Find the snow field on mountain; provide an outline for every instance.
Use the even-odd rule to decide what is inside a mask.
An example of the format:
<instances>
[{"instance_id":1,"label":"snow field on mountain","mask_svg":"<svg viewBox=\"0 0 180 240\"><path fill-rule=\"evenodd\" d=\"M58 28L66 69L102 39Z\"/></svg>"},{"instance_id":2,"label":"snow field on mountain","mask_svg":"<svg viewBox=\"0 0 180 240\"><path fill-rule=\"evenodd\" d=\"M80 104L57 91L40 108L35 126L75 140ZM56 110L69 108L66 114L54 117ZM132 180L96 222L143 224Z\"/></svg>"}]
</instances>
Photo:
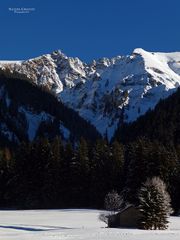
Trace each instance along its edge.
<instances>
[{"instance_id":1,"label":"snow field on mountain","mask_svg":"<svg viewBox=\"0 0 180 240\"><path fill-rule=\"evenodd\" d=\"M53 53L44 55L30 60L20 62L0 61L0 69L10 68L12 72L17 72L25 75L37 85L44 85L49 89L67 106L77 111L79 115L95 126L102 136L107 136L110 140L113 136L118 125L122 122L130 122L134 121L140 116L146 113L149 109L153 109L160 100L166 98L174 92L180 85L180 52L168 53L152 52L148 52L140 48L136 48L131 55L125 56L118 56L110 59L106 58L95 60L89 64L84 63L78 58L68 57L60 51L54 51Z\"/></svg>"}]
</instances>

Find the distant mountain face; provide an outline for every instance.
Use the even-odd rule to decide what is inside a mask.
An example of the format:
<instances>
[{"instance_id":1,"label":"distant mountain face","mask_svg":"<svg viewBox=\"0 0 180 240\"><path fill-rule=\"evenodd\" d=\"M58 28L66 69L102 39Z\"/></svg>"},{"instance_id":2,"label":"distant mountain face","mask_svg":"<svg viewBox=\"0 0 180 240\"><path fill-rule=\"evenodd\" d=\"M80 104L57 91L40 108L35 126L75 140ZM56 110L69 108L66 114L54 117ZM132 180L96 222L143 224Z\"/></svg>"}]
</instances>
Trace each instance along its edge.
<instances>
[{"instance_id":1,"label":"distant mountain face","mask_svg":"<svg viewBox=\"0 0 180 240\"><path fill-rule=\"evenodd\" d=\"M130 123L126 123L118 127L115 133L113 140L119 141L125 145L133 142L136 143L139 139L143 139L146 141L158 142L169 148L173 146L178 149L179 149L180 144L180 89L179 87L176 92L171 95L167 98L162 100L157 104L153 110L149 111L144 115L140 116L136 121Z\"/></svg>"},{"instance_id":2,"label":"distant mountain face","mask_svg":"<svg viewBox=\"0 0 180 240\"><path fill-rule=\"evenodd\" d=\"M0 76L0 136L2 142L2 138L6 139L11 142L16 143L27 140L32 141L41 133L45 136L48 132L48 128L51 128L51 132L56 127L56 134L60 136L69 138L70 132L69 130L65 128L62 122L57 120L57 118L49 113L48 111L44 111L44 108L40 109L37 103L35 108L35 104L32 104L32 100L28 101L24 97L25 94L29 96L27 88L23 86L22 80L20 80L20 84L14 79L7 79L3 76ZM34 98L33 101L37 102L39 93L37 90L36 94L37 98ZM29 86L29 90L31 93L31 97L35 94L32 94L33 88ZM63 130L69 133L64 136ZM18 85L18 92L15 84ZM45 102L44 105L48 105Z\"/></svg>"},{"instance_id":3,"label":"distant mountain face","mask_svg":"<svg viewBox=\"0 0 180 240\"><path fill-rule=\"evenodd\" d=\"M59 135L64 142L68 142L70 141L75 144L82 137L91 141L93 141L101 136L94 127L78 115L78 113L73 110L68 108L51 93L45 89L38 86L22 78L15 78L16 73L12 75L6 72L4 76L4 71L0 71L0 144L4 144L9 142L17 144L23 141L32 141L40 137L46 137L51 139Z\"/></svg>"},{"instance_id":4,"label":"distant mountain face","mask_svg":"<svg viewBox=\"0 0 180 240\"><path fill-rule=\"evenodd\" d=\"M124 122L131 122L135 120L141 115L145 114L148 110L154 108L161 98L165 98L172 94L180 85L180 52L170 53L156 53L144 51L143 49L135 49L130 56L118 56L110 59L106 58L100 59L89 64L83 62L77 58L71 58L58 51L32 59L25 61L8 62L4 61L0 61L0 69L3 71L8 71L16 76L24 76L32 81L39 86L43 86L48 89L54 94L67 106L75 110L82 117L94 125L101 135L106 136L111 140L119 123Z\"/></svg>"}]
</instances>

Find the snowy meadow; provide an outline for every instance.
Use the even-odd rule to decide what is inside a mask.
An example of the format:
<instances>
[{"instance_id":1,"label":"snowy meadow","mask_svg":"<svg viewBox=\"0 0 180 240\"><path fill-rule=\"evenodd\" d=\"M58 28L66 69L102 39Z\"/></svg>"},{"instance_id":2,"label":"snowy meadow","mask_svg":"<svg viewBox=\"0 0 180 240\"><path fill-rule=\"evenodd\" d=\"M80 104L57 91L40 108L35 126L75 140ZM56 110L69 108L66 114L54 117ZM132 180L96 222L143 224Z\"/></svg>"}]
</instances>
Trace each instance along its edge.
<instances>
[{"instance_id":1,"label":"snowy meadow","mask_svg":"<svg viewBox=\"0 0 180 240\"><path fill-rule=\"evenodd\" d=\"M170 217L170 222L168 230L158 230L148 231L144 230L132 229L114 229L106 228L105 223L99 221L98 216L101 211L97 210L75 209L65 209L61 210L8 210L0 211L0 239L5 240L53 240L57 239L62 240L81 240L122 240L162 240L180 240L180 217Z\"/></svg>"}]
</instances>

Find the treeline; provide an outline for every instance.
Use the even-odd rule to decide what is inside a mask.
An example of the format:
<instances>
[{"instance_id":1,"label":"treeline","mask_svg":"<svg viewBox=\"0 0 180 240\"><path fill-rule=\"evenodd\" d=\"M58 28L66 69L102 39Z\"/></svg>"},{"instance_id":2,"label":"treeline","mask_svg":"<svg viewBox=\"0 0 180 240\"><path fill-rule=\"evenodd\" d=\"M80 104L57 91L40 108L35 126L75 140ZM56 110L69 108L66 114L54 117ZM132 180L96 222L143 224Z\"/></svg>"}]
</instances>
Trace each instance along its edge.
<instances>
[{"instance_id":1,"label":"treeline","mask_svg":"<svg viewBox=\"0 0 180 240\"><path fill-rule=\"evenodd\" d=\"M136 193L139 187L146 177L160 176L167 184L173 203L173 207L177 210L180 206L178 202L180 198L180 174L179 170L180 156L180 89L178 88L176 92L166 99L160 101L156 106L154 110L149 110L145 115L140 117L135 122L121 125L116 132L114 139L127 147L126 159L128 159L128 163L126 160L125 173L127 170L126 179L126 188L129 189L129 195L126 190L127 199L136 197L135 193ZM128 147L129 145L133 146L133 151Z\"/></svg>"},{"instance_id":2,"label":"treeline","mask_svg":"<svg viewBox=\"0 0 180 240\"><path fill-rule=\"evenodd\" d=\"M115 135L114 139L115 139L125 144L129 143L129 142L133 141L139 137L145 137L151 140L157 140L162 143L166 145L176 146L176 145L180 144L180 88L178 88L176 92L166 99L159 101L154 110L150 110L144 115L138 118L135 122L127 124L120 125Z\"/></svg>"},{"instance_id":3,"label":"treeline","mask_svg":"<svg viewBox=\"0 0 180 240\"><path fill-rule=\"evenodd\" d=\"M122 175L124 156L123 151L123 147L115 142L110 148L105 141L98 141L93 147L82 139L77 147L74 151L70 143L64 146L58 137L51 142L46 139L42 139L32 143L22 143L15 153L6 148L1 150L0 159L0 207L34 208L89 207L103 207L104 195L112 189L119 189L122 185Z\"/></svg>"},{"instance_id":4,"label":"treeline","mask_svg":"<svg viewBox=\"0 0 180 240\"><path fill-rule=\"evenodd\" d=\"M51 208L80 207L103 208L104 198L107 193L114 190L122 194L126 202L137 203L137 197L139 190L148 177L160 177L166 184L172 200L172 205L176 212L180 209L180 107L180 89L166 100L161 100L154 110L141 117L135 122L131 124L125 124L119 128L113 142L109 145L104 139L96 140L100 137L95 129L85 121L80 118L77 113L67 108L61 103L51 94L25 81L16 79L7 79L0 76L1 84L5 85L12 103L8 110L14 117L18 105L28 106L40 111L46 111L61 120L67 128L71 130L75 137L85 137L80 141L76 141L76 145L69 143L65 144L59 137L46 139L43 133L47 126L41 126L39 135L34 142L30 143L28 141L22 142L18 146L7 148L6 141L0 151L0 207L7 207L32 208ZM1 100L0 116L1 120L4 119L7 109ZM53 132L50 127L49 132Z\"/></svg>"},{"instance_id":5,"label":"treeline","mask_svg":"<svg viewBox=\"0 0 180 240\"><path fill-rule=\"evenodd\" d=\"M4 87L7 93L10 100L10 106L7 106L6 101L6 95L1 99L0 104L0 119L6 123L12 132L15 132L20 139L20 141L24 141L28 139L27 138L22 130L22 123L23 117L19 114L18 108L23 106L26 109L36 113L45 112L49 114L54 117L53 123L50 123L49 137L46 132L43 135L43 127L42 125L39 134L41 136L46 136L51 138L56 136L60 134L57 126L58 122L62 122L65 127L70 130L71 134L71 141L74 142L78 140L82 137L89 140L94 141L99 138L101 138L95 127L88 122L82 118L73 110L67 107L60 101L51 93L49 92L47 88L42 86L40 87L36 86L33 82L17 78L6 77L2 72L0 75L0 87ZM47 125L44 129L48 129ZM53 127L54 129L54 134L50 135L53 133ZM18 128L19 124L21 127Z\"/></svg>"},{"instance_id":6,"label":"treeline","mask_svg":"<svg viewBox=\"0 0 180 240\"><path fill-rule=\"evenodd\" d=\"M78 207L103 208L104 200L105 195L110 191L115 190L122 194L126 202L137 203L137 194L142 184L149 177L158 176L165 181L172 199L173 208L177 211L180 206L179 200L180 194L180 166L179 159L180 157L178 149L168 148L158 142L152 142L146 139L138 139L137 141L124 146L116 142L109 146L105 140L99 140L94 145L87 143L83 138L75 150L70 143L64 146L60 139L57 138L50 142L46 139L42 139L32 143L22 143L15 153L6 148L1 150L0 159L0 207L37 208L69 208Z\"/></svg>"}]
</instances>

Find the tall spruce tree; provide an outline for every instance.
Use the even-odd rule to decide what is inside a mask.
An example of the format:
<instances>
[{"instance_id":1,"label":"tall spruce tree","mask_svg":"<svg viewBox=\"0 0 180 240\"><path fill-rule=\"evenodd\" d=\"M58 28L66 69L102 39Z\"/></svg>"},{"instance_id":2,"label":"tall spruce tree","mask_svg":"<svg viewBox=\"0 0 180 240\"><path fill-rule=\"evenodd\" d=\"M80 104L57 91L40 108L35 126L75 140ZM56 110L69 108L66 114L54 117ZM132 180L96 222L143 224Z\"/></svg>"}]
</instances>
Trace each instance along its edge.
<instances>
[{"instance_id":1,"label":"tall spruce tree","mask_svg":"<svg viewBox=\"0 0 180 240\"><path fill-rule=\"evenodd\" d=\"M148 177L151 178L154 176L158 176L165 181L166 185L167 183L168 191L172 194L174 194L175 190L171 183L177 175L177 168L178 166L177 155L174 148L166 147L162 144L156 141L151 141L146 138L140 138L130 144L126 148L126 152L125 157L126 159L124 171L125 171L125 185L124 196L126 200L132 203L137 203L137 194L139 189L143 182L145 182Z\"/></svg>"},{"instance_id":2,"label":"tall spruce tree","mask_svg":"<svg viewBox=\"0 0 180 240\"><path fill-rule=\"evenodd\" d=\"M151 179L146 179L148 180L144 183L139 192L139 209L142 214L142 216L140 220L140 227L144 229L160 229L162 230L167 229L168 225L168 217L172 211L170 203L170 197L167 191L166 190L166 186L164 182L158 177L154 177Z\"/></svg>"}]
</instances>

